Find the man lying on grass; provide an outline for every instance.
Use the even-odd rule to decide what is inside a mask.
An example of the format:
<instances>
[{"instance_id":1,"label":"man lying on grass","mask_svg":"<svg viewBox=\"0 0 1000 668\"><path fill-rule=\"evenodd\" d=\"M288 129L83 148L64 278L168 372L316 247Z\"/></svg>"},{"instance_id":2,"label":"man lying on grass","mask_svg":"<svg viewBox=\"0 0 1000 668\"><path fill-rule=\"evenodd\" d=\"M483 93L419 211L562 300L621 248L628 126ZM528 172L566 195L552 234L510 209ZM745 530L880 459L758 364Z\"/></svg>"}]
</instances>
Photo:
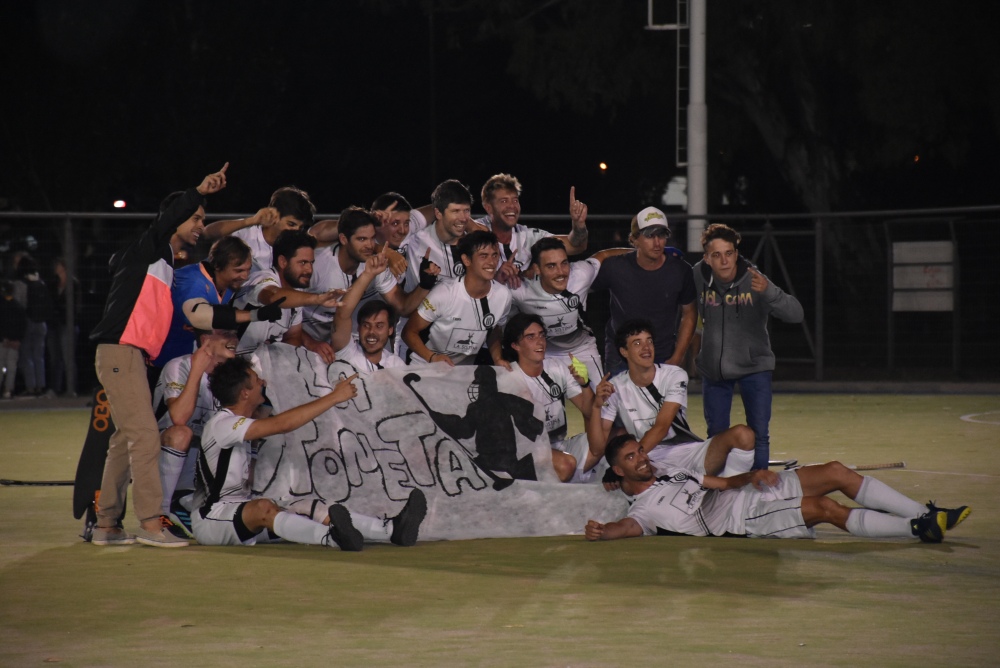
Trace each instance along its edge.
<instances>
[{"instance_id":1,"label":"man lying on grass","mask_svg":"<svg viewBox=\"0 0 1000 668\"><path fill-rule=\"evenodd\" d=\"M814 538L813 526L825 522L860 537L918 537L922 542L937 543L971 512L967 505L952 509L937 508L932 501L926 508L876 479L856 473L837 461L778 473L766 469L723 478L709 474L721 471L726 454L711 440L706 443L703 465L695 470L671 468L657 472L643 448L632 436L625 434L611 440L604 455L615 472L622 477L621 487L630 504L627 517L605 525L590 519L584 531L590 541L654 535L726 536L788 538ZM845 507L825 495L838 490L864 507L856 508ZM745 426L736 428L747 431L752 442L754 432Z\"/></svg>"}]
</instances>

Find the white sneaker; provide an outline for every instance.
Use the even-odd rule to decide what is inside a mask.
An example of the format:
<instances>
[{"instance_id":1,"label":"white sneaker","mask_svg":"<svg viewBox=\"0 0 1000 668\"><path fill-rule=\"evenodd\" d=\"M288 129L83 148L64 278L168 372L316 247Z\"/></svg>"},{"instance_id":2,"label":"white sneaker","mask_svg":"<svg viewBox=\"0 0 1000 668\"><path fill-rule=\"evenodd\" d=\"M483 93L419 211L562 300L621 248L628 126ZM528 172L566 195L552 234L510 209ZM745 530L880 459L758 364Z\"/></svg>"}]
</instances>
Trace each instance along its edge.
<instances>
[{"instance_id":1,"label":"white sneaker","mask_svg":"<svg viewBox=\"0 0 1000 668\"><path fill-rule=\"evenodd\" d=\"M167 548L185 547L189 545L189 541L177 537L162 528L156 532L151 532L140 528L136 533L135 541L148 546Z\"/></svg>"}]
</instances>

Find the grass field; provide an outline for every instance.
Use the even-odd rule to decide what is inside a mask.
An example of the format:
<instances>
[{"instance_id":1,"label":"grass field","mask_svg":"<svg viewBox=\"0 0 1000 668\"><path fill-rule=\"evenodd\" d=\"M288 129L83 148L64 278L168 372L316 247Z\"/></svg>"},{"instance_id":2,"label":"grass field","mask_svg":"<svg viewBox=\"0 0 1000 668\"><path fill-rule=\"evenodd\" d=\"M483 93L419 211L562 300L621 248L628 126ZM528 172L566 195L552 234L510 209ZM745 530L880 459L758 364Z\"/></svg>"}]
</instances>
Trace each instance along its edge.
<instances>
[{"instance_id":1,"label":"grass field","mask_svg":"<svg viewBox=\"0 0 1000 668\"><path fill-rule=\"evenodd\" d=\"M1000 493L1000 396L775 395L771 458L797 458L802 464L837 459L852 465L906 460L907 469L871 473L917 500L972 505L972 516L939 546L908 540L860 540L827 526L814 541L658 538L591 544L577 536L422 543L410 550L375 544L359 554L298 545L159 550L139 545L101 549L78 539L81 523L72 518L70 487L0 487L0 666L164 666L473 665L496 666L719 665L731 661L747 666L992 666L1000 663ZM0 479L71 479L88 420L85 410L0 412ZM700 398L692 398L692 423L700 423Z\"/></svg>"}]
</instances>

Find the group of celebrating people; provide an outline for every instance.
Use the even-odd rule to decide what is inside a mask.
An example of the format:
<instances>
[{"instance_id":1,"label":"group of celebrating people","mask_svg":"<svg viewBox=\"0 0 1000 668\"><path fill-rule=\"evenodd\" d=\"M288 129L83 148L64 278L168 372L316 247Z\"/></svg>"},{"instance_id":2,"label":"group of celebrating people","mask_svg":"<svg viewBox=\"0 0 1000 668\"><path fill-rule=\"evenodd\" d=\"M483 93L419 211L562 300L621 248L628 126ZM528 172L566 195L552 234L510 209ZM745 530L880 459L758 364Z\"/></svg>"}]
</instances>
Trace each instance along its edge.
<instances>
[{"instance_id":1,"label":"group of celebrating people","mask_svg":"<svg viewBox=\"0 0 1000 668\"><path fill-rule=\"evenodd\" d=\"M103 318L90 336L98 345L95 364L117 429L110 439L92 542L99 545L141 544L182 548L193 538L203 545L239 545L274 539L360 550L366 540L414 545L428 502L416 487L397 515L380 519L316 502L286 508L252 493L253 458L263 438L292 431L356 396L355 376L408 365L491 365L519 375L543 414L556 476L564 483L603 483L628 495L629 515L614 523L589 522L584 533L589 540L668 533L789 537L812 536L812 526L825 521L859 536L913 536L934 543L969 514L969 508L943 509L919 504L871 477L864 477L836 462L779 473L768 470L771 382L774 360L767 332L769 314L791 323L803 320L802 306L738 254L739 234L726 225L710 224L702 236L705 257L692 268L667 242L671 232L664 212L649 206L632 218L628 247L602 250L582 259L588 248L587 206L569 189L569 234L557 235L521 224L521 183L508 173L490 177L480 191L485 217L473 218L470 189L455 179L436 186L427 205L416 208L395 191L376 198L370 209L350 206L335 220L314 221L316 209L305 191L281 187L252 218L205 223L205 198L226 187L228 164L192 189L168 195L151 227L110 261L113 280ZM326 362L347 361L357 372L314 401L272 415L255 350L277 343L303 348ZM700 321L702 345L696 361L703 382L707 441L688 423L685 357ZM603 358L585 313L589 292L607 289L611 306ZM204 236L214 241L206 260L174 270L174 258ZM131 478L139 528L133 535L123 528L125 490ZM735 384L739 385L749 426L729 427L729 415ZM584 416L585 433L568 435L567 398ZM849 509L824 495L839 490L864 507Z\"/></svg>"}]
</instances>

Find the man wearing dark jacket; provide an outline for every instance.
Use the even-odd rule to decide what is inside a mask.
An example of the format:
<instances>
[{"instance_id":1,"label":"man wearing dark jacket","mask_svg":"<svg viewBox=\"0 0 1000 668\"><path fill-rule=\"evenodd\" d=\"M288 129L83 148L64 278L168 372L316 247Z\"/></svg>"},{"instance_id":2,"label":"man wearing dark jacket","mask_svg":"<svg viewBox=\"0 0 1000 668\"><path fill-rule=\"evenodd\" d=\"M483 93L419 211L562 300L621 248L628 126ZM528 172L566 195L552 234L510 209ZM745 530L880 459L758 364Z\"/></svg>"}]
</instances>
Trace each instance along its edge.
<instances>
[{"instance_id":1,"label":"man wearing dark jacket","mask_svg":"<svg viewBox=\"0 0 1000 668\"><path fill-rule=\"evenodd\" d=\"M697 365L703 381L703 406L709 437L728 429L734 386L739 383L748 425L756 435L754 469L766 469L769 461L769 425L772 398L771 383L775 360L770 343L766 324L771 313L784 322L797 323L803 320L803 308L795 297L785 293L738 253L739 233L723 224L711 224L702 235L704 258L693 267L699 307L704 329Z\"/></svg>"},{"instance_id":2,"label":"man wearing dark jacket","mask_svg":"<svg viewBox=\"0 0 1000 668\"><path fill-rule=\"evenodd\" d=\"M146 374L146 362L158 355L168 332L172 315L171 288L174 252L170 241L175 237L193 244L203 229L205 195L217 193L226 186L227 163L220 171L205 177L199 186L170 196L165 200L156 219L137 240L112 258L110 267L113 277L103 316L90 337L97 345L95 364L98 378L106 392L116 430L110 439L92 542L97 545L119 545L136 542L162 547L180 547L188 545L162 528L160 514L162 491L159 476L159 435ZM134 538L117 525L122 513L126 488L131 477L133 484L133 505L141 527Z\"/></svg>"}]
</instances>

